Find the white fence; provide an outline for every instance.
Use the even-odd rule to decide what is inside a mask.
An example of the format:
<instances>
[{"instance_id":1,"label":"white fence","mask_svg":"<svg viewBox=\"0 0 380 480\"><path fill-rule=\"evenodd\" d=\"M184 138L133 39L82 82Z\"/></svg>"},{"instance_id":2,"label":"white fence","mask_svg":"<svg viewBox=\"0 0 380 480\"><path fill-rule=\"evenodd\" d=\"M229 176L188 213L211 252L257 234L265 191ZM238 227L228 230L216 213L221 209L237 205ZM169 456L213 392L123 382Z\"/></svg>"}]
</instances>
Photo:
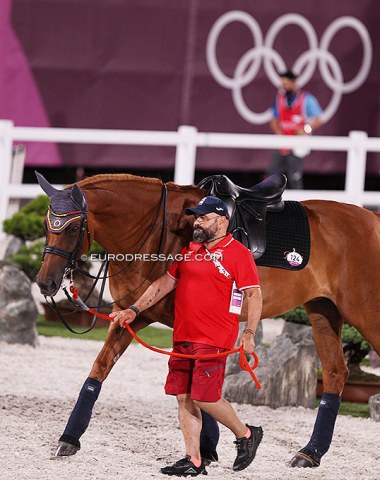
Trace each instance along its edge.
<instances>
[{"instance_id":1,"label":"white fence","mask_svg":"<svg viewBox=\"0 0 380 480\"><path fill-rule=\"evenodd\" d=\"M207 133L198 132L196 128L191 126L180 126L177 132L153 131L137 131L74 129L23 127L15 127L11 121L4 120L0 122L0 157L2 174L0 176L0 234L3 221L9 213L10 202L19 199L30 199L42 193L38 185L16 183L12 182L12 152L13 142L44 142L129 145L176 146L174 181L179 184L192 184L194 180L197 147L244 149L266 149L308 147L313 150L334 151L347 151L345 190L340 191L306 190L287 190L284 195L285 200L327 199L356 204L361 206L380 207L380 192L364 191L367 152L380 152L380 138L369 138L365 132L353 131L346 137L332 137L328 136L302 137L247 134Z\"/></svg>"}]
</instances>

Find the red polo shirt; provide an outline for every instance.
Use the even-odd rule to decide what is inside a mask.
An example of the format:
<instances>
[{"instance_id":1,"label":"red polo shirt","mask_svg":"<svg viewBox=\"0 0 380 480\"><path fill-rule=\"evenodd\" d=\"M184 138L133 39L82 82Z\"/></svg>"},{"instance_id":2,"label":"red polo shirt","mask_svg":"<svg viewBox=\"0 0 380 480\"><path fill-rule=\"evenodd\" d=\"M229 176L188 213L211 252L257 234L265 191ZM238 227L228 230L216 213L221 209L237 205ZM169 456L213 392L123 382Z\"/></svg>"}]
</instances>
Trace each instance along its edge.
<instances>
[{"instance_id":1,"label":"red polo shirt","mask_svg":"<svg viewBox=\"0 0 380 480\"><path fill-rule=\"evenodd\" d=\"M176 288L175 301L175 317L173 337L174 342L186 341L206 344L223 348L230 349L234 346L238 333L238 315L229 313L229 310L233 280L241 291L251 287L260 287L259 278L252 254L247 248L229 234L207 251L217 256L224 269L231 275L231 279L221 272L210 258L202 243L191 242L189 246L182 250L182 260L175 262L169 269L167 273L174 279L178 281Z\"/></svg>"}]
</instances>

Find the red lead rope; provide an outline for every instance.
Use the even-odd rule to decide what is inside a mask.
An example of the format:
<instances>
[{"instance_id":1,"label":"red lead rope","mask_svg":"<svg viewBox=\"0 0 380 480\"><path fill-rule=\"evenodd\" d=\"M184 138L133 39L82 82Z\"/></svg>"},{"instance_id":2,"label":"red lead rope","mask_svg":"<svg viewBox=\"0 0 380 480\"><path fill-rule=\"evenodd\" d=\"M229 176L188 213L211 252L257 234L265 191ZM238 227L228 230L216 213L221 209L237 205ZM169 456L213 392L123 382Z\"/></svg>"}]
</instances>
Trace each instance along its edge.
<instances>
[{"instance_id":1,"label":"red lead rope","mask_svg":"<svg viewBox=\"0 0 380 480\"><path fill-rule=\"evenodd\" d=\"M261 385L254 372L257 367L259 362L257 354L253 351L252 354L255 363L251 366L247 360L242 345L241 347L215 354L201 355L190 355L166 351L150 346L137 336L128 323L124 322L123 325L135 340L148 349L157 353L184 358L195 359L207 359L226 356L235 353L240 353L240 359L239 364L241 369L250 373L251 376L255 383L257 389L261 389ZM88 312L98 317L112 322L113 318L96 311L88 307L81 299L78 291L74 285L70 285L70 291L72 294L72 298L76 303L79 306Z\"/></svg>"}]
</instances>

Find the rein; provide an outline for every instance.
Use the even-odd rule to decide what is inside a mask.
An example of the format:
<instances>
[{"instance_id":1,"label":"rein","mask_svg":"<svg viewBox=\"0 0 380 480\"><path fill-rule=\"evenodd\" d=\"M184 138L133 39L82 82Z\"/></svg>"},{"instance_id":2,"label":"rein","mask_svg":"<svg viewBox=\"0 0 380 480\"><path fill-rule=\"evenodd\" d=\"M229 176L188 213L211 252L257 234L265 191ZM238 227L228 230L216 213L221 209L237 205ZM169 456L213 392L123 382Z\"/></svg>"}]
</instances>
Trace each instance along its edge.
<instances>
[{"instance_id":1,"label":"rein","mask_svg":"<svg viewBox=\"0 0 380 480\"><path fill-rule=\"evenodd\" d=\"M137 335L133 330L128 323L124 322L123 325L126 328L133 338L146 348L160 354L190 359L208 359L226 356L236 353L240 354L239 364L241 369L249 373L255 383L257 389L261 389L261 385L254 372L257 367L259 362L257 354L253 351L252 354L254 361L252 367L247 360L242 346L216 354L198 355L191 355L165 351L149 345L140 338ZM72 300L76 306L80 307L85 311L89 312L95 316L113 322L112 318L94 310L86 305L79 295L78 291L74 285L70 285L70 291L72 295ZM69 294L65 292L68 298Z\"/></svg>"},{"instance_id":2,"label":"rein","mask_svg":"<svg viewBox=\"0 0 380 480\"><path fill-rule=\"evenodd\" d=\"M86 330L79 332L75 330L66 322L64 317L72 314L76 312L76 309L66 314L63 314L58 307L54 299L54 297L50 297L51 301L51 304L49 303L47 295L45 299L50 308L56 313L63 324L71 333L79 335L85 334L89 332L93 329L95 325L97 320L97 316L93 314L93 318L90 325ZM94 308L98 309L102 306L102 302L107 276L99 277L104 269L106 275L108 267L109 261L103 262L93 283L90 289L85 297L85 301L87 301L94 289L100 277L101 279L102 277L102 281L97 303L97 304ZM63 290L68 300L72 303L72 299L64 286Z\"/></svg>"}]
</instances>

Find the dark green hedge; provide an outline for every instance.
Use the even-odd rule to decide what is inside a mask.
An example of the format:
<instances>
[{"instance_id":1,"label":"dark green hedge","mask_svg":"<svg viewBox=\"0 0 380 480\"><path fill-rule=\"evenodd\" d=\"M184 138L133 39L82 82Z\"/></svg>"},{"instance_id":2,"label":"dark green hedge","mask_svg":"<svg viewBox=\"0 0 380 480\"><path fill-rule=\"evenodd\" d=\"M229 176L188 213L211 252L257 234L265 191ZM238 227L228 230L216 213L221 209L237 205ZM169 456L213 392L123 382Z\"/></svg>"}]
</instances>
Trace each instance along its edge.
<instances>
[{"instance_id":1,"label":"dark green hedge","mask_svg":"<svg viewBox=\"0 0 380 480\"><path fill-rule=\"evenodd\" d=\"M45 195L41 195L29 202L10 218L5 220L3 223L3 229L7 234L12 235L23 240L35 240L44 236L44 219L46 215L49 204L49 198Z\"/></svg>"}]
</instances>

